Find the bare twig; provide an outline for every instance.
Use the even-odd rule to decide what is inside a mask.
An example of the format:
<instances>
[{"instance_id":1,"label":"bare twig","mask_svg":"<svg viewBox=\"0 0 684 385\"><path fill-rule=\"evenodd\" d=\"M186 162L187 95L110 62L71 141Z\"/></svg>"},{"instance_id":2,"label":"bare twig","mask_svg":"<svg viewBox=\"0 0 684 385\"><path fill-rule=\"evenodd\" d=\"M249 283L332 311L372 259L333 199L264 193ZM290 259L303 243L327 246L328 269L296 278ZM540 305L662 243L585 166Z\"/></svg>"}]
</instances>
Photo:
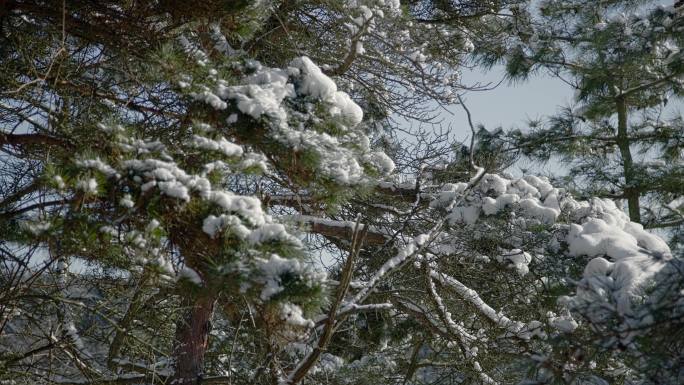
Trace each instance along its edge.
<instances>
[{"instance_id":1,"label":"bare twig","mask_svg":"<svg viewBox=\"0 0 684 385\"><path fill-rule=\"evenodd\" d=\"M336 328L343 319L343 317L338 317L338 309L343 301L349 287L353 272L354 260L359 252L367 231L367 226L363 226L363 230L359 231L360 227L360 214L357 218L354 230L350 252L342 272L342 277L336 293L336 297L328 313L328 316L322 333L315 348L301 361L288 377L286 384L290 385L294 385L298 383L302 380L317 361L320 355L326 348L335 331Z\"/></svg>"},{"instance_id":2,"label":"bare twig","mask_svg":"<svg viewBox=\"0 0 684 385\"><path fill-rule=\"evenodd\" d=\"M469 164L472 169L476 169L478 168L475 163L474 158L474 152L475 138L476 134L474 125L472 121L472 117L470 111L465 104L461 96L462 95L458 95L458 99L460 104L465 111L467 115L468 122L471 130L471 136L469 152Z\"/></svg>"}]
</instances>

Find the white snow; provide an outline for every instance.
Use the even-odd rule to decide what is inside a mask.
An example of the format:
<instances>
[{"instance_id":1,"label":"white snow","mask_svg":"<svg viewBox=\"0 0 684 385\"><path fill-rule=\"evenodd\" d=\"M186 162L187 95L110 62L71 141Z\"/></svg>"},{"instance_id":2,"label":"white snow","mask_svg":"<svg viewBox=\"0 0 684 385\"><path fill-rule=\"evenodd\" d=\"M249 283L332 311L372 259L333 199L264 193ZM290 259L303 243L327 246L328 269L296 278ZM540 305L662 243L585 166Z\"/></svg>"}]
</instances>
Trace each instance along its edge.
<instances>
[{"instance_id":1,"label":"white snow","mask_svg":"<svg viewBox=\"0 0 684 385\"><path fill-rule=\"evenodd\" d=\"M359 106L344 92L338 91L335 82L322 72L320 68L313 63L308 57L301 57L291 61L290 66L299 70L301 75L301 83L298 90L302 95L309 95L322 100L330 104L330 113L334 116L340 116L351 126L355 126L361 122L363 117L363 112Z\"/></svg>"},{"instance_id":2,"label":"white snow","mask_svg":"<svg viewBox=\"0 0 684 385\"><path fill-rule=\"evenodd\" d=\"M102 173L109 177L114 177L119 178L120 176L116 170L112 167L104 162L99 158L89 159L77 161L76 162L77 165L84 168L89 168L97 170Z\"/></svg>"},{"instance_id":3,"label":"white snow","mask_svg":"<svg viewBox=\"0 0 684 385\"><path fill-rule=\"evenodd\" d=\"M681 196L677 198L668 203L667 206L669 208L672 210L678 210L683 204L684 206L684 196Z\"/></svg>"},{"instance_id":4,"label":"white snow","mask_svg":"<svg viewBox=\"0 0 684 385\"><path fill-rule=\"evenodd\" d=\"M477 292L469 288L454 278L436 271L430 271L430 276L442 283L451 287L465 300L469 302L473 306L478 309L479 312L504 329L512 335L528 340L531 336L528 329L524 323L512 320L494 309L482 300Z\"/></svg>"},{"instance_id":5,"label":"white snow","mask_svg":"<svg viewBox=\"0 0 684 385\"><path fill-rule=\"evenodd\" d=\"M451 224L462 223L469 225L476 223L479 218L480 214L480 207L476 206L459 206L453 208L447 217Z\"/></svg>"},{"instance_id":6,"label":"white snow","mask_svg":"<svg viewBox=\"0 0 684 385\"><path fill-rule=\"evenodd\" d=\"M375 167L381 174L386 175L390 174L395 168L395 165L391 158L383 152L375 151L366 155L365 158L367 162L375 166Z\"/></svg>"},{"instance_id":7,"label":"white snow","mask_svg":"<svg viewBox=\"0 0 684 385\"><path fill-rule=\"evenodd\" d=\"M220 25L217 23L212 23L210 26L210 35L215 43L213 48L227 56L233 56L237 53L231 46L228 42L224 34L222 33Z\"/></svg>"},{"instance_id":8,"label":"white snow","mask_svg":"<svg viewBox=\"0 0 684 385\"><path fill-rule=\"evenodd\" d=\"M219 216L210 215L204 219L202 230L212 238L216 237L218 232L225 229L229 229L231 233L241 239L246 239L251 234L251 230L241 223L243 222L236 215L222 214Z\"/></svg>"},{"instance_id":9,"label":"white snow","mask_svg":"<svg viewBox=\"0 0 684 385\"><path fill-rule=\"evenodd\" d=\"M501 262L505 261L509 262L511 267L517 271L520 276L526 275L529 271L529 265L532 260L532 256L528 253L522 250L518 249L514 249L505 252L505 253L498 256L497 259Z\"/></svg>"},{"instance_id":10,"label":"white snow","mask_svg":"<svg viewBox=\"0 0 684 385\"><path fill-rule=\"evenodd\" d=\"M222 137L220 137L216 140L197 135L194 135L192 139L191 144L198 148L208 150L214 151L218 151L229 157L238 157L242 155L243 151L242 147L236 144L229 141Z\"/></svg>"},{"instance_id":11,"label":"white snow","mask_svg":"<svg viewBox=\"0 0 684 385\"><path fill-rule=\"evenodd\" d=\"M19 222L20 227L30 232L34 235L39 235L44 233L51 228L51 223L47 221L35 220L24 220Z\"/></svg>"},{"instance_id":12,"label":"white snow","mask_svg":"<svg viewBox=\"0 0 684 385\"><path fill-rule=\"evenodd\" d=\"M658 237L645 231L641 225L630 222L626 214L615 206L611 200L593 200L593 207L596 217L586 219L580 224L571 224L567 239L569 255L579 256L583 255L596 258L588 263L585 268L583 284L578 291L578 297L588 293L584 288L600 286L611 292L616 299L618 313L629 314L634 297L638 295L642 286L662 268L671 257L671 253L666 243Z\"/></svg>"},{"instance_id":13,"label":"white snow","mask_svg":"<svg viewBox=\"0 0 684 385\"><path fill-rule=\"evenodd\" d=\"M268 118L269 128L266 133L270 138L278 141L296 151L311 151L318 155L319 162L318 173L342 185L355 185L365 181L364 165L374 168L381 174L389 174L394 168L394 164L384 153L371 151L368 138L363 131L353 129L363 120L363 111L345 92L339 91L335 82L307 57L300 57L291 61L288 67L284 69L266 67L257 62L250 62L247 67L252 71L236 85L230 85L222 80L217 80L215 89L205 89L192 95L198 100L202 100L219 110L227 108L229 102L235 105L240 112L254 119ZM296 111L286 101L301 97L315 99L326 107L332 121L344 134L332 136L325 132L320 132L308 123L297 123L297 120L319 120L312 110L306 112ZM197 138L193 139L201 148L237 151L232 146L229 150L219 139ZM226 120L228 124L234 123L238 117L233 112Z\"/></svg>"},{"instance_id":14,"label":"white snow","mask_svg":"<svg viewBox=\"0 0 684 385\"><path fill-rule=\"evenodd\" d=\"M208 199L221 207L227 212L233 212L238 214L252 225L257 226L265 224L268 219L261 206L261 201L255 197L236 195L226 191L212 191L208 193Z\"/></svg>"},{"instance_id":15,"label":"white snow","mask_svg":"<svg viewBox=\"0 0 684 385\"><path fill-rule=\"evenodd\" d=\"M134 207L135 203L134 203L130 194L124 194L124 195L119 201L119 205L126 208L130 208Z\"/></svg>"},{"instance_id":16,"label":"white snow","mask_svg":"<svg viewBox=\"0 0 684 385\"><path fill-rule=\"evenodd\" d=\"M291 259L283 258L276 254L272 254L269 259L257 259L257 265L261 273L256 279L262 286L260 296L261 300L266 301L275 295L281 292L284 288L281 284L280 276L288 272L301 277L308 284L313 284L316 282L322 282L325 278L325 273L315 271L310 268L297 259Z\"/></svg>"},{"instance_id":17,"label":"white snow","mask_svg":"<svg viewBox=\"0 0 684 385\"><path fill-rule=\"evenodd\" d=\"M521 226L543 224L554 232L561 228L567 229L567 235L558 232L560 239L550 239L549 250L559 250L560 242L567 246L567 255L575 257L586 256L594 259L587 264L576 294L567 303L572 306L584 306L593 301L594 306L599 306L597 301L616 302L617 311L622 314L630 313L633 302L641 295L643 288L651 283L651 279L672 257L668 246L662 239L645 231L641 225L630 222L628 216L611 201L606 199L594 199L590 201L576 201L562 190L554 188L543 178L528 176L518 179L508 179L498 175L488 174L483 177L479 186L473 191L465 192L465 184L444 186L442 191L435 195L430 207L440 208L450 201L458 203L452 208L447 210L446 217L451 224L462 223L468 225L475 225L487 220L488 216L503 212L516 213L515 222ZM503 253L497 257L501 262L508 262L522 277L529 272L532 257L528 251L519 249ZM563 228L557 221L564 211L571 222ZM451 248L447 243L433 248L448 253ZM517 247L516 241L513 237L509 242Z\"/></svg>"},{"instance_id":18,"label":"white snow","mask_svg":"<svg viewBox=\"0 0 684 385\"><path fill-rule=\"evenodd\" d=\"M569 313L557 315L553 312L548 312L547 315L549 325L554 328L562 332L569 333L573 332L579 325L572 317Z\"/></svg>"},{"instance_id":19,"label":"white snow","mask_svg":"<svg viewBox=\"0 0 684 385\"><path fill-rule=\"evenodd\" d=\"M93 194L97 193L97 189L98 185L97 181L93 178L88 178L90 179L84 179L77 182L76 187L86 193Z\"/></svg>"},{"instance_id":20,"label":"white snow","mask_svg":"<svg viewBox=\"0 0 684 385\"><path fill-rule=\"evenodd\" d=\"M55 175L53 178L53 180L56 186L59 190L61 190L65 189L66 185L66 184L63 179L60 175Z\"/></svg>"},{"instance_id":21,"label":"white snow","mask_svg":"<svg viewBox=\"0 0 684 385\"><path fill-rule=\"evenodd\" d=\"M298 306L289 302L285 302L280 304L280 309L281 319L286 323L291 325L305 327L310 328L314 326L313 321L304 317L302 309Z\"/></svg>"},{"instance_id":22,"label":"white snow","mask_svg":"<svg viewBox=\"0 0 684 385\"><path fill-rule=\"evenodd\" d=\"M208 104L214 108L218 110L223 110L227 108L227 103L222 100L219 96L208 90L206 90L199 93L195 93L191 94L195 99L195 100L202 101Z\"/></svg>"},{"instance_id":23,"label":"white snow","mask_svg":"<svg viewBox=\"0 0 684 385\"><path fill-rule=\"evenodd\" d=\"M203 281L199 274L194 270L186 266L179 272L178 277L178 279L185 279L195 284L196 285L201 286L203 285Z\"/></svg>"},{"instance_id":24,"label":"white snow","mask_svg":"<svg viewBox=\"0 0 684 385\"><path fill-rule=\"evenodd\" d=\"M301 246L299 239L289 234L284 225L277 223L269 223L261 226L250 233L247 239L251 244L260 244L272 241L278 241L287 242L294 245Z\"/></svg>"}]
</instances>

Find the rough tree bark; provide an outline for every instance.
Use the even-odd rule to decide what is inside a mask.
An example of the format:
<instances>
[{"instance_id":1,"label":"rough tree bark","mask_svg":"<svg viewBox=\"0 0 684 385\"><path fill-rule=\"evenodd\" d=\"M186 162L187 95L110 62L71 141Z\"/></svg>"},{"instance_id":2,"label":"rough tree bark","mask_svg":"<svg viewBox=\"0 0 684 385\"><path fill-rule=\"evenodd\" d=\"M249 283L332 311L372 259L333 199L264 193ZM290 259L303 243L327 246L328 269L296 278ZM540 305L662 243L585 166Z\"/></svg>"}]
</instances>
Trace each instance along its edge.
<instances>
[{"instance_id":1,"label":"rough tree bark","mask_svg":"<svg viewBox=\"0 0 684 385\"><path fill-rule=\"evenodd\" d=\"M633 161L630 146L630 141L628 135L628 124L627 103L624 97L617 97L616 102L618 121L618 130L616 139L623 162L623 169L625 181L624 194L627 200L630 219L634 222L641 223L640 212L640 204L639 200L640 196L639 189L634 178L634 174Z\"/></svg>"},{"instance_id":2,"label":"rough tree bark","mask_svg":"<svg viewBox=\"0 0 684 385\"><path fill-rule=\"evenodd\" d=\"M204 373L204 359L208 345L208 339L211 328L211 320L217 296L209 293L202 293L197 295L185 297L186 315L177 323L173 355L175 366L175 372L171 383L175 385L200 385Z\"/></svg>"}]
</instances>

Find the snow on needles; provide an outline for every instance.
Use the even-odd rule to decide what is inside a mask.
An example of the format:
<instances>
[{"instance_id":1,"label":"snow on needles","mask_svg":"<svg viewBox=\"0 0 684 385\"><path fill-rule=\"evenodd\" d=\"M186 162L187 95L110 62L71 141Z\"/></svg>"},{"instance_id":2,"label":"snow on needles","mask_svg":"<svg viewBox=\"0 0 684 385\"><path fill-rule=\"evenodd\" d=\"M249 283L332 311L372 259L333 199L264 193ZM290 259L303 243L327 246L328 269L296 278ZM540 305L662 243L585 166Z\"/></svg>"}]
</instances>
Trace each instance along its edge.
<instances>
[{"instance_id":1,"label":"snow on needles","mask_svg":"<svg viewBox=\"0 0 684 385\"><path fill-rule=\"evenodd\" d=\"M325 279L325 273L317 271L299 260L283 258L276 254L272 254L269 259L257 259L257 265L262 274L256 278L262 288L260 294L261 300L266 301L284 290L281 279L285 276L289 274L300 277L302 282L308 286L312 286Z\"/></svg>"},{"instance_id":2,"label":"snow on needles","mask_svg":"<svg viewBox=\"0 0 684 385\"><path fill-rule=\"evenodd\" d=\"M595 198L590 201L577 201L561 189L555 188L545 179L531 176L515 179L508 179L498 175L486 174L477 189L472 191L446 214L451 225L475 225L486 217L496 215L513 215L517 223L526 228L533 226L546 226L553 232L560 235L567 256L590 258L574 296L564 299L563 303L573 309L590 312L589 317L598 316L607 303L623 316L631 313L635 300L642 295L656 273L660 271L672 257L670 250L662 239L645 231L641 225L630 221L628 216L610 200ZM522 275L526 274L533 258L523 250L515 249L496 257L500 261L507 261ZM441 207L454 196L463 194L464 184L446 184L432 202L431 207ZM549 243L549 249L558 248Z\"/></svg>"},{"instance_id":3,"label":"snow on needles","mask_svg":"<svg viewBox=\"0 0 684 385\"><path fill-rule=\"evenodd\" d=\"M362 120L363 116L363 112L359 106L352 100L346 92L338 91L335 82L324 74L319 67L314 64L308 57L301 57L292 61L290 65L300 71L301 75L299 93L303 95L309 95L327 102L330 106L329 112L333 117L337 116L341 116L343 120L351 126L357 126Z\"/></svg>"},{"instance_id":4,"label":"snow on needles","mask_svg":"<svg viewBox=\"0 0 684 385\"><path fill-rule=\"evenodd\" d=\"M307 57L295 58L286 69L266 67L257 62L248 62L245 68L250 72L236 85L230 85L219 79L214 90L206 88L191 95L219 110L227 109L231 104L241 113L253 119L267 118L270 129L265 134L295 151L310 151L317 154L319 174L343 185L359 184L366 180L364 166L370 166L385 175L394 169L394 164L384 153L371 151L368 138L357 126L363 121L363 111L346 92L339 91L335 82ZM234 149L219 141L209 141L201 137L194 137L197 147L221 151L229 155ZM317 128L323 120L337 127L338 134L334 135ZM317 116L319 110L314 107L314 103L323 107L323 116ZM232 124L240 118L232 113L228 120ZM296 100L305 102L305 107L295 107Z\"/></svg>"},{"instance_id":5,"label":"snow on needles","mask_svg":"<svg viewBox=\"0 0 684 385\"><path fill-rule=\"evenodd\" d=\"M240 287L243 291L252 290L259 301L265 302L273 301L283 308L279 320L285 324L299 327L292 330L299 332L312 326L312 322L304 318L302 309L296 304L287 302L288 286L295 281L299 287L316 288L325 278L325 274L295 258L286 258L273 252L273 242L291 249L301 247L301 241L282 224L278 223L266 212L259 198L240 194L217 186L201 170L215 170L221 172L232 173L246 164L254 165L268 160L220 136L209 138L196 135L181 143L182 147L173 151L164 144L126 137L123 132L116 139L120 148L129 158L117 159L108 164L99 158L80 161L76 164L88 173L99 172L109 177L108 182L125 185L124 189L116 186L116 191L121 193L117 206L128 212L146 207L136 207L135 202L141 199L149 199L152 193L169 200L171 210L184 210L192 202L201 202L210 213L204 214L204 209L198 212L202 231L218 243L225 239L241 257L235 263L229 262L219 268L224 272L237 272L241 278ZM151 249L146 263L156 266L158 270L169 276L174 275L174 270L168 259L155 248L151 247L152 234L157 228L166 226L154 218L147 226L144 232L135 230L128 232L126 237L129 244L139 249ZM188 148L219 153L211 155L232 157L230 165L212 157L195 173L185 168L174 160L174 155L184 156ZM216 277L204 270L197 270L186 265L176 273L176 279L200 286L207 284ZM94 178L78 180L75 188L96 194L99 186ZM103 226L100 231L116 238L117 230L110 226ZM30 224L32 229L38 229L38 225Z\"/></svg>"},{"instance_id":6,"label":"snow on needles","mask_svg":"<svg viewBox=\"0 0 684 385\"><path fill-rule=\"evenodd\" d=\"M630 221L626 214L610 200L594 199L591 203L592 217L585 219L581 224L572 224L567 238L569 255L594 257L585 267L583 279L579 286L573 306L587 306L597 297L611 297L616 303L618 313L624 315L630 313L634 297L643 294L642 290L647 287L656 273L662 269L672 257L669 247L662 239L645 231L641 225ZM586 205L578 204L580 212L587 210Z\"/></svg>"}]
</instances>

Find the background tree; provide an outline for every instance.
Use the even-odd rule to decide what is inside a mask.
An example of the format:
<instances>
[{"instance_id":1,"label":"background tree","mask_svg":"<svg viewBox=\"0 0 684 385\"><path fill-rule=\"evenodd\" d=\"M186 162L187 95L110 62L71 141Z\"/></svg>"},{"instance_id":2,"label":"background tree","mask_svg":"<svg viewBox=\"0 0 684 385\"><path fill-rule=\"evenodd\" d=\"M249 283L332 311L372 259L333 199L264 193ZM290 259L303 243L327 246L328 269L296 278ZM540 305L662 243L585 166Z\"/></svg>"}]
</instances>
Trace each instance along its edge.
<instances>
[{"instance_id":1,"label":"background tree","mask_svg":"<svg viewBox=\"0 0 684 385\"><path fill-rule=\"evenodd\" d=\"M627 1L583 1L557 2L547 1L514 8L510 17L494 19L495 28L507 31L498 39L481 40L476 43L478 62L489 66L503 61L511 81L523 80L538 71L544 70L560 78L576 90L576 107L566 109L545 121L534 122L529 132L514 131L509 134L514 146L527 156L544 161L555 155L570 163L569 176L573 188L580 194L604 196L626 201L631 219L650 228L667 227L676 233L682 221L678 198L684 190L682 183L682 122L680 110L682 91L682 19L672 6L657 6L649 2Z\"/></svg>"}]
</instances>

